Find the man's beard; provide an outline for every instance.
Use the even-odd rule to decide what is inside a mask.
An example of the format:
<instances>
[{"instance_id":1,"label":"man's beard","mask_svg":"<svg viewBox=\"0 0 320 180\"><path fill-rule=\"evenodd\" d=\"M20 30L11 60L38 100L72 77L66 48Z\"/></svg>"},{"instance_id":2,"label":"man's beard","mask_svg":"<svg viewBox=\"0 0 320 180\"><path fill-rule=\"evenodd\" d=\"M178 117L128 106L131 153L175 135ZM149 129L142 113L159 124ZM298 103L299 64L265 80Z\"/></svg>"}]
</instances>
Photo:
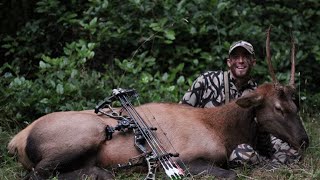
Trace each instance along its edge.
<instances>
[{"instance_id":1,"label":"man's beard","mask_svg":"<svg viewBox=\"0 0 320 180\"><path fill-rule=\"evenodd\" d=\"M245 71L246 72L240 72L238 71L240 70L236 69L236 65L234 65L230 68L233 75L236 79L248 79L249 75L250 75L251 67L252 66L248 66Z\"/></svg>"}]
</instances>

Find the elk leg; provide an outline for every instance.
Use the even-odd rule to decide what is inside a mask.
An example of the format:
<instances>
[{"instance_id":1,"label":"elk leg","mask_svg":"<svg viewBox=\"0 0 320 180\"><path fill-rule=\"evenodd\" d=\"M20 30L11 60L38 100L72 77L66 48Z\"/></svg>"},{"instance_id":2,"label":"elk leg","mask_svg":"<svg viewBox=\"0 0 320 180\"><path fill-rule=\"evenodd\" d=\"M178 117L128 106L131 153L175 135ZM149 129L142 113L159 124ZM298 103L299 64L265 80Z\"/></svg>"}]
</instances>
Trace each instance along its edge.
<instances>
[{"instance_id":1,"label":"elk leg","mask_svg":"<svg viewBox=\"0 0 320 180\"><path fill-rule=\"evenodd\" d=\"M231 170L224 169L216 166L213 162L210 162L206 160L200 159L196 160L189 163L188 162L189 172L193 175L201 174L204 175L210 175L214 176L218 178L231 179L236 179L237 176L235 172Z\"/></svg>"},{"instance_id":2,"label":"elk leg","mask_svg":"<svg viewBox=\"0 0 320 180\"><path fill-rule=\"evenodd\" d=\"M44 157L35 165L33 176L38 177L47 178L51 176L55 176L57 174L56 172L60 173L69 172L80 169L86 167L95 166L96 162L96 158L95 156L97 152L96 148L90 148L85 150L77 152L63 152L59 154L46 154L46 157Z\"/></svg>"},{"instance_id":3,"label":"elk leg","mask_svg":"<svg viewBox=\"0 0 320 180\"><path fill-rule=\"evenodd\" d=\"M81 142L72 142L75 144L79 144L78 146L74 145L73 149L69 147L68 144L61 143L56 145L56 147L51 149L44 147L50 147L53 142L47 141L41 141L41 136L37 134L37 131L33 131L27 138L26 153L30 160L35 164L34 171L34 176L38 176L46 178L54 175L56 171L61 172L68 172L72 171L86 167L95 166L96 162L96 156L98 148L95 144L90 146L81 144Z\"/></svg>"},{"instance_id":4,"label":"elk leg","mask_svg":"<svg viewBox=\"0 0 320 180\"><path fill-rule=\"evenodd\" d=\"M93 166L95 167L88 167L77 170L70 172L63 173L57 172L54 174L49 175L50 173L51 172L38 171L34 171L30 172L27 176L22 179L24 180L44 180L50 178L56 177L60 180L64 180L77 179L81 180L84 179L106 180L112 180L114 179L114 175L110 172L106 170L99 167Z\"/></svg>"},{"instance_id":5,"label":"elk leg","mask_svg":"<svg viewBox=\"0 0 320 180\"><path fill-rule=\"evenodd\" d=\"M86 179L105 180L113 180L114 178L114 177L111 172L108 171L99 167L93 166L95 167L88 167L71 172L60 174L58 175L58 179L60 180L79 179Z\"/></svg>"}]
</instances>

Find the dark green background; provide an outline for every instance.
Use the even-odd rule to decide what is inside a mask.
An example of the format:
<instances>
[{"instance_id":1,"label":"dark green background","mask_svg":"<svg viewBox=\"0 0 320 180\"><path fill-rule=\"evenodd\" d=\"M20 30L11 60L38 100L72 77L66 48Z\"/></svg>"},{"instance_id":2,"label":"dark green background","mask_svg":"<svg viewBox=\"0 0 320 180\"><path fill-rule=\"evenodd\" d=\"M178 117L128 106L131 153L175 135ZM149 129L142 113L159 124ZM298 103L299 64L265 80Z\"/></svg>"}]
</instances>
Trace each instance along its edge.
<instances>
[{"instance_id":1,"label":"dark green background","mask_svg":"<svg viewBox=\"0 0 320 180\"><path fill-rule=\"evenodd\" d=\"M0 39L1 43L0 56L1 93L0 104L0 119L1 127L12 128L23 126L42 115L53 111L91 109L101 100L110 95L111 89L119 87L126 88L135 88L140 94L140 103L155 101L165 101L178 102L195 78L202 72L209 70L225 69L228 48L233 41L242 39L253 43L257 57L257 65L254 71L255 78L260 84L266 81L270 81L265 60L265 31L272 24L271 43L272 60L278 79L282 82L288 82L290 67L290 46L291 36L294 36L297 46L296 81L303 111L310 113L318 112L320 105L319 67L320 61L320 10L319 0L294 0L290 1L270 0L241 1L231 0L180 0L138 0L118 1L96 0L85 1L33 0L5 0L0 2Z\"/></svg>"}]
</instances>

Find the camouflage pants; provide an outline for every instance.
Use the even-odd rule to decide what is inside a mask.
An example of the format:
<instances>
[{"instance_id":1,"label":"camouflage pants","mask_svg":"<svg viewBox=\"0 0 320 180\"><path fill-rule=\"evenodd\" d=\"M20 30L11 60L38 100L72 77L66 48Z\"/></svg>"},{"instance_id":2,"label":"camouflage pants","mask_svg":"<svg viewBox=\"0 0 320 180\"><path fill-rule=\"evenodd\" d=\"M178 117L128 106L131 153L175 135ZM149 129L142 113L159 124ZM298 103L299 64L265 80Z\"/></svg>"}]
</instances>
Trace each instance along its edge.
<instances>
[{"instance_id":1,"label":"camouflage pants","mask_svg":"<svg viewBox=\"0 0 320 180\"><path fill-rule=\"evenodd\" d=\"M285 142L271 135L271 141L273 148L275 151L270 160L265 157L261 156L249 145L245 144L241 144L236 147L231 154L229 158L229 160L230 164L234 166L237 165L241 165L245 164L252 165L257 165L264 162L265 163L270 163L274 165L272 166L277 166L283 164L290 164L296 162L300 160L301 156L298 152L298 151L289 146L288 143Z\"/></svg>"}]
</instances>

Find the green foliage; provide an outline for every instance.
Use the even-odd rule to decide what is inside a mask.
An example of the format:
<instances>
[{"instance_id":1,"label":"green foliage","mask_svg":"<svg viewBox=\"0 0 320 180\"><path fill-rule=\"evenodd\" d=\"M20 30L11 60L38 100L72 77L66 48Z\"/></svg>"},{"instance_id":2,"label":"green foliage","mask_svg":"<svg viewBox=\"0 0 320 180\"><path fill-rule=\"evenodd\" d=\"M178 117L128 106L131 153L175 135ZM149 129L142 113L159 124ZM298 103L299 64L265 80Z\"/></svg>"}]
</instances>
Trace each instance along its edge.
<instances>
[{"instance_id":1,"label":"green foliage","mask_svg":"<svg viewBox=\"0 0 320 180\"><path fill-rule=\"evenodd\" d=\"M318 0L269 1L201 0L179 0L154 1L146 0L112 1L104 0L72 1L46 0L32 1L20 0L16 1L4 0L0 5L0 40L1 44L0 55L0 127L1 161L0 179L17 179L24 176L26 172L12 158L7 156L6 146L11 134L42 115L55 111L93 109L96 104L110 94L113 88L135 88L139 94L139 102L164 101L178 102L193 80L202 72L215 69L226 69L225 62L230 43L242 39L251 42L255 48L257 63L253 73L259 82L270 81L265 60L265 30L272 24L271 43L272 60L278 77L281 82L287 81L290 68L290 35L294 36L297 44L297 52L296 69L298 89L302 104L303 118L311 135L311 145L303 162L303 171L283 169L272 175L268 172L256 175L247 170L240 172L239 178L248 179L254 177L269 179L318 179L320 175L319 168L319 117L308 117L319 113L320 103L319 89L320 39L320 5ZM119 175L120 180L128 175ZM212 179L212 177L205 177L202 179ZM142 176L134 174L134 178Z\"/></svg>"},{"instance_id":2,"label":"green foliage","mask_svg":"<svg viewBox=\"0 0 320 180\"><path fill-rule=\"evenodd\" d=\"M122 86L124 87L137 89L140 95L139 99L143 102L160 101L173 101L178 102L179 92L179 88L183 87L185 80L183 76L177 77L179 72L181 72L184 67L183 62L176 67L170 67L166 72L162 73L159 70L159 66L155 64L157 59L147 55L147 51L141 54L134 57L136 58L129 60L126 59L121 62L119 59L115 59L116 64L123 70L123 74L121 75L120 80L117 87ZM135 83L132 82L132 77L135 77ZM149 92L151 88L155 92Z\"/></svg>"},{"instance_id":3,"label":"green foliage","mask_svg":"<svg viewBox=\"0 0 320 180\"><path fill-rule=\"evenodd\" d=\"M4 98L0 99L5 106L0 110L5 118L12 119L19 121L33 122L34 118L43 114L55 111L74 110L81 110L89 107L93 108L99 98L101 98L110 91L105 89L105 83L101 81L101 73L94 71L88 71L85 66L86 62L94 57L94 43L88 43L83 40L76 41L78 42L67 43L64 49L64 53L62 56L54 58L44 55L42 56L42 60L39 60L38 71L34 73L34 79L29 80L22 76L12 74L7 71L1 81L7 87L1 90ZM7 64L5 68L11 70L14 68Z\"/></svg>"},{"instance_id":4,"label":"green foliage","mask_svg":"<svg viewBox=\"0 0 320 180\"><path fill-rule=\"evenodd\" d=\"M320 60L318 40L320 27L319 18L319 4L316 0L284 2L274 1L247 1L243 2L222 0L160 1L151 1L131 0L124 3L115 1L102 0L76 1L42 0L28 3L24 2L28 13L24 23L19 22L16 26L16 33L11 32L13 27L2 28L1 41L1 50L3 62L0 69L1 95L1 116L8 120L0 125L13 125L17 123L30 122L41 115L52 111L75 110L93 108L95 104L105 97L110 95L111 89L119 87L136 89L140 95L140 102L161 101L167 101L178 102L193 80L202 72L215 69L225 69L228 48L232 42L241 39L248 40L254 45L258 63L253 73L260 83L270 80L265 60L265 31L272 23L271 46L273 61L278 78L283 82L288 80L288 73L290 69L290 35L294 36L298 46L296 68L300 75L297 83L301 90L300 94L309 101L304 101L305 107L319 108L319 97L312 94L319 91L319 79L315 77L320 76L318 69ZM0 7L10 4L6 1Z\"/></svg>"}]
</instances>

